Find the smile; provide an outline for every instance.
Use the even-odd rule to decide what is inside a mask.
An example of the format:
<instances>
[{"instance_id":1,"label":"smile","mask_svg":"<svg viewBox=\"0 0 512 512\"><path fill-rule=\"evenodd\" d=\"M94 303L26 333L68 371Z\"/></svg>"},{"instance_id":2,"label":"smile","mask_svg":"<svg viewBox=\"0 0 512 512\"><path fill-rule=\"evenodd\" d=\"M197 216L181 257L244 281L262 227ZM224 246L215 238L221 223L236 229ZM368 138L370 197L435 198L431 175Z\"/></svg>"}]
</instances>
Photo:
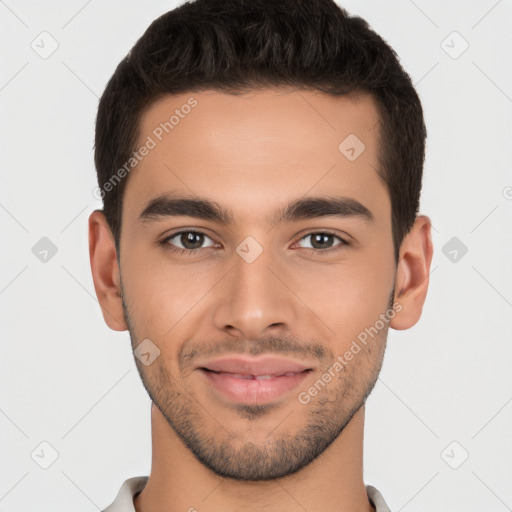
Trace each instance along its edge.
<instances>
[{"instance_id":1,"label":"smile","mask_svg":"<svg viewBox=\"0 0 512 512\"><path fill-rule=\"evenodd\" d=\"M298 386L312 370L308 369L298 372L288 372L279 375L273 374L265 374L259 375L212 371L202 367L200 371L206 379L210 387L227 399L238 403L255 404L262 404L275 400Z\"/></svg>"}]
</instances>

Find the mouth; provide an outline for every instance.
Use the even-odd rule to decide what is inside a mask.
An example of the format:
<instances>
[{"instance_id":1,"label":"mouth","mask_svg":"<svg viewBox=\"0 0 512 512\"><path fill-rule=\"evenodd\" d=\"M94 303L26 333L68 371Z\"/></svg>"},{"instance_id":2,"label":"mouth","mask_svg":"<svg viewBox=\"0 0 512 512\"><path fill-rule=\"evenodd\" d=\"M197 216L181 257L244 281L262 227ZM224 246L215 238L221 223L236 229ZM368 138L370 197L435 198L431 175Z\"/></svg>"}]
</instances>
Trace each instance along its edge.
<instances>
[{"instance_id":1,"label":"mouth","mask_svg":"<svg viewBox=\"0 0 512 512\"><path fill-rule=\"evenodd\" d=\"M312 369L314 366L305 363L280 357L270 356L260 356L256 358L237 356L231 356L200 363L197 368L211 371L219 373L228 373L248 378L263 376L277 377L290 373L299 373L305 370Z\"/></svg>"},{"instance_id":2,"label":"mouth","mask_svg":"<svg viewBox=\"0 0 512 512\"><path fill-rule=\"evenodd\" d=\"M292 371L268 373L260 372L238 372L218 371L205 367L199 367L199 372L203 377L210 393L212 392L223 399L233 403L253 405L269 403L277 400L298 387L314 369L308 368L298 371Z\"/></svg>"},{"instance_id":3,"label":"mouth","mask_svg":"<svg viewBox=\"0 0 512 512\"><path fill-rule=\"evenodd\" d=\"M289 372L281 374L256 375L248 374L238 374L227 372L217 371L211 370L207 368L199 368L204 371L219 374L223 374L235 378L243 379L268 380L273 379L279 377L289 377L294 376L301 373L308 372L312 371L312 369L307 369L300 372Z\"/></svg>"}]
</instances>

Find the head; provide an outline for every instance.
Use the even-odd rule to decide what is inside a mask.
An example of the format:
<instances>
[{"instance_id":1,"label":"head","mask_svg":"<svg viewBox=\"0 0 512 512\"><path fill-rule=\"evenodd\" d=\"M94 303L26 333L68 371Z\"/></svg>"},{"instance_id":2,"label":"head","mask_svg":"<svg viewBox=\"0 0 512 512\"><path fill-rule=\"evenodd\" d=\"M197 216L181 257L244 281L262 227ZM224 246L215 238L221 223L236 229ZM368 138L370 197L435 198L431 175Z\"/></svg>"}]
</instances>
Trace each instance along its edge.
<instances>
[{"instance_id":1,"label":"head","mask_svg":"<svg viewBox=\"0 0 512 512\"><path fill-rule=\"evenodd\" d=\"M199 0L184 4L154 21L117 68L100 99L96 126L95 161L103 210L92 213L90 221L90 253L95 286L107 324L115 330L128 329L136 355L139 345L153 355L150 364L135 359L144 384L153 402L176 434L206 467L220 475L236 479L262 480L294 473L317 458L341 433L373 388L381 366L389 327L404 329L417 323L426 294L431 254L428 219L418 215L426 134L421 105L410 79L391 48L360 17L351 17L331 0L251 0ZM282 356L304 363L310 371L297 389L269 402L233 401L213 390L203 368L215 358L233 354ZM279 428L274 427L287 413L290 418Z\"/></svg>"}]
</instances>

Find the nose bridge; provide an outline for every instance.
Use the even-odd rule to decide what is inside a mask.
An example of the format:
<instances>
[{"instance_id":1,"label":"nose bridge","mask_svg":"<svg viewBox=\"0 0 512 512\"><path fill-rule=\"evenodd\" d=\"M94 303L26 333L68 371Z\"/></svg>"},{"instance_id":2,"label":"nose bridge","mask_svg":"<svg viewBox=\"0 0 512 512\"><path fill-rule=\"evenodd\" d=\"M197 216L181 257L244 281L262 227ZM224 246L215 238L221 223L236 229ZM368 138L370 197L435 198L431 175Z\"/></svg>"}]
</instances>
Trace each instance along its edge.
<instances>
[{"instance_id":1,"label":"nose bridge","mask_svg":"<svg viewBox=\"0 0 512 512\"><path fill-rule=\"evenodd\" d=\"M215 313L215 321L217 328L222 329L237 330L235 334L254 339L264 335L267 328L278 324L281 328L290 327L295 315L293 303L293 295L276 275L279 264L270 249L259 249L255 244L255 240L246 240L238 246L233 263L234 267L228 274L222 288L222 298L218 303Z\"/></svg>"}]
</instances>

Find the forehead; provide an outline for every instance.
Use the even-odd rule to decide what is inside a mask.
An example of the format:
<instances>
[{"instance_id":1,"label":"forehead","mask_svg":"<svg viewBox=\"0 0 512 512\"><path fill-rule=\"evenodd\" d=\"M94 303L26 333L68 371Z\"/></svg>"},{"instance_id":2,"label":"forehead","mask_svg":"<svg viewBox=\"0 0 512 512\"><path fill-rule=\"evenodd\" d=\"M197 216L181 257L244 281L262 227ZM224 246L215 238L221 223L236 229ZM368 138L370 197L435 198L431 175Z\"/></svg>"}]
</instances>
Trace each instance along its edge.
<instances>
[{"instance_id":1,"label":"forehead","mask_svg":"<svg viewBox=\"0 0 512 512\"><path fill-rule=\"evenodd\" d=\"M387 190L378 174L377 150L379 115L374 99L369 95L332 96L321 92L278 88L236 95L212 91L189 92L176 95L167 95L152 103L141 117L139 141L136 148L150 147L132 172L126 188L124 205L129 205L135 216L150 199L165 192L177 192L208 197L229 207L230 203L243 215L255 216L259 208L267 215L272 206L305 195L339 194L386 209L388 198Z\"/></svg>"}]
</instances>

